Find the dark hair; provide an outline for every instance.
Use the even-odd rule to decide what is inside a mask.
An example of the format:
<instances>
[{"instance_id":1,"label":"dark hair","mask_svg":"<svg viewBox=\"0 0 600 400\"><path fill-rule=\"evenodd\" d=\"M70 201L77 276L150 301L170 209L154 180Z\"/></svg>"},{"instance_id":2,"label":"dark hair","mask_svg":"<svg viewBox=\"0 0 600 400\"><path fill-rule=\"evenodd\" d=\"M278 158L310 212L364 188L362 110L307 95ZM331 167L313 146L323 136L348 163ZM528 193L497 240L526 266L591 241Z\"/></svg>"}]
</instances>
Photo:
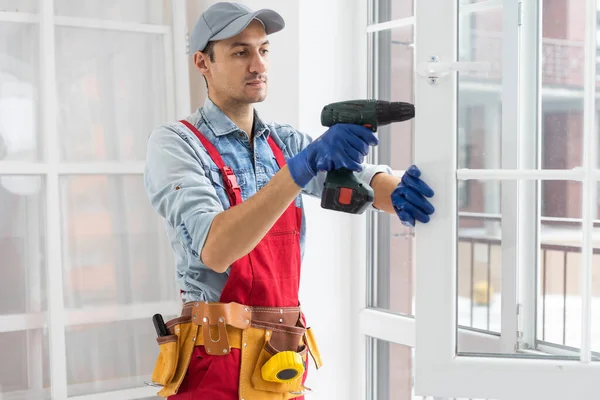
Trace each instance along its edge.
<instances>
[{"instance_id":1,"label":"dark hair","mask_svg":"<svg viewBox=\"0 0 600 400\"><path fill-rule=\"evenodd\" d=\"M208 56L210 60L210 61L214 63L215 59L214 48L215 45L215 41L209 41L206 46L202 52L204 54ZM205 76L203 74L203 76L208 91L208 83Z\"/></svg>"},{"instance_id":2,"label":"dark hair","mask_svg":"<svg viewBox=\"0 0 600 400\"><path fill-rule=\"evenodd\" d=\"M212 62L216 61L214 59L214 51L215 41L209 41L202 52L203 53L209 56L210 61Z\"/></svg>"}]
</instances>

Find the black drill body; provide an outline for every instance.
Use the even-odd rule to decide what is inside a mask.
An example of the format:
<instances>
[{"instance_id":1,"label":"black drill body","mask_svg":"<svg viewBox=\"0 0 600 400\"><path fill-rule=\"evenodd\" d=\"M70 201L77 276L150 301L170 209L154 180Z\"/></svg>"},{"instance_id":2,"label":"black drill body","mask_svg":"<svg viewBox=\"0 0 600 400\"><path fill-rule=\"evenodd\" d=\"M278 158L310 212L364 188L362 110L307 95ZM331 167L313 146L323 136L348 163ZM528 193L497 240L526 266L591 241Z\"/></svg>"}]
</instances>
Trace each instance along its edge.
<instances>
[{"instance_id":1,"label":"black drill body","mask_svg":"<svg viewBox=\"0 0 600 400\"><path fill-rule=\"evenodd\" d=\"M321 114L321 122L323 126L330 127L338 123L362 125L376 132L380 126L384 126L394 122L406 121L414 118L415 112L413 104L402 102L391 102L372 99L364 100L344 101L330 104L324 107ZM374 192L369 184L360 180L353 172L345 169L341 169L328 172L325 182L321 203L322 208L354 214L361 214L374 202Z\"/></svg>"}]
</instances>

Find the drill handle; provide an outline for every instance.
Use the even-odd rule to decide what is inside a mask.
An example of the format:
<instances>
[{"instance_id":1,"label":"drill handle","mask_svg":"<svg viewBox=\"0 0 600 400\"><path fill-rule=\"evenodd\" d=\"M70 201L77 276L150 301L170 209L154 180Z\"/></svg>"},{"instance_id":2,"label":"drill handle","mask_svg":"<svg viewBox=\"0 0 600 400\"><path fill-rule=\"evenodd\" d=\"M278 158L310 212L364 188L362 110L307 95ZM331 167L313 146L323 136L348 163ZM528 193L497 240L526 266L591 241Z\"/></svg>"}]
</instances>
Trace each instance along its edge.
<instances>
[{"instance_id":1,"label":"drill handle","mask_svg":"<svg viewBox=\"0 0 600 400\"><path fill-rule=\"evenodd\" d=\"M367 184L359 179L352 171L345 169L333 170L328 172L325 180L323 194L321 198L321 208L353 214L361 214L373 203L374 197L373 189Z\"/></svg>"}]
</instances>

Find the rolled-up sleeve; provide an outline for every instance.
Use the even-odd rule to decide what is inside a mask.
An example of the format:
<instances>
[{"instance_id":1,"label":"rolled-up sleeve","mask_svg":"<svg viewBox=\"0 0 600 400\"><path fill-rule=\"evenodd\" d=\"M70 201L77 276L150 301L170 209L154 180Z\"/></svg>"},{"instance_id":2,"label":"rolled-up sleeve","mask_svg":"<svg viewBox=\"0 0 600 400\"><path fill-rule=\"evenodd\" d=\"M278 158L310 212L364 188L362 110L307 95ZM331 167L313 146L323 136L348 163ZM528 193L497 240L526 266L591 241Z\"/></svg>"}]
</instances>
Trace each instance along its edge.
<instances>
[{"instance_id":1,"label":"rolled-up sleeve","mask_svg":"<svg viewBox=\"0 0 600 400\"><path fill-rule=\"evenodd\" d=\"M294 156L311 143L313 139L307 134L295 130L295 132L287 137L287 141L286 145ZM393 174L393 171L388 165L377 165L366 163L362 163L363 169L357 175L361 181L370 183L374 176L379 173ZM326 181L327 172L320 172L304 187L302 192L308 195L320 198L322 195L325 179ZM378 211L375 207L371 206L371 209Z\"/></svg>"},{"instance_id":2,"label":"rolled-up sleeve","mask_svg":"<svg viewBox=\"0 0 600 400\"><path fill-rule=\"evenodd\" d=\"M158 212L175 231L181 243L188 252L201 261L200 256L211 226L215 216L224 210L215 190L207 176L200 160L192 148L177 132L173 127L167 125L156 129L149 137L147 151L147 156L144 174L144 182L146 191L153 208Z\"/></svg>"}]
</instances>

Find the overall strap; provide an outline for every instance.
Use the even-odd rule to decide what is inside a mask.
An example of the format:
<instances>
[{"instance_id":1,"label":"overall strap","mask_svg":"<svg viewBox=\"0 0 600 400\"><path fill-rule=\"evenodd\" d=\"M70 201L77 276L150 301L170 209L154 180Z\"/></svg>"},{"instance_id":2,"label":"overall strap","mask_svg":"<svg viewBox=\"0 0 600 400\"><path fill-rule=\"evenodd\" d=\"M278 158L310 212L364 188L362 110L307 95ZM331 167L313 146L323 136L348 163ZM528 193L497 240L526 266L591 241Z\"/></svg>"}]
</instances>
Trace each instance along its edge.
<instances>
[{"instance_id":1,"label":"overall strap","mask_svg":"<svg viewBox=\"0 0 600 400\"><path fill-rule=\"evenodd\" d=\"M286 163L285 157L284 157L283 153L280 148L275 142L272 137L272 136L269 135L268 139L268 143L271 148L273 153L280 168L281 170Z\"/></svg>"},{"instance_id":2,"label":"overall strap","mask_svg":"<svg viewBox=\"0 0 600 400\"><path fill-rule=\"evenodd\" d=\"M192 124L185 120L180 121L193 132L200 141L213 161L217 166L221 172L228 196L230 201L230 205L233 206L242 203L241 189L238 183L235 175L233 171L230 167L225 165L223 160L219 153L211 142Z\"/></svg>"}]
</instances>

